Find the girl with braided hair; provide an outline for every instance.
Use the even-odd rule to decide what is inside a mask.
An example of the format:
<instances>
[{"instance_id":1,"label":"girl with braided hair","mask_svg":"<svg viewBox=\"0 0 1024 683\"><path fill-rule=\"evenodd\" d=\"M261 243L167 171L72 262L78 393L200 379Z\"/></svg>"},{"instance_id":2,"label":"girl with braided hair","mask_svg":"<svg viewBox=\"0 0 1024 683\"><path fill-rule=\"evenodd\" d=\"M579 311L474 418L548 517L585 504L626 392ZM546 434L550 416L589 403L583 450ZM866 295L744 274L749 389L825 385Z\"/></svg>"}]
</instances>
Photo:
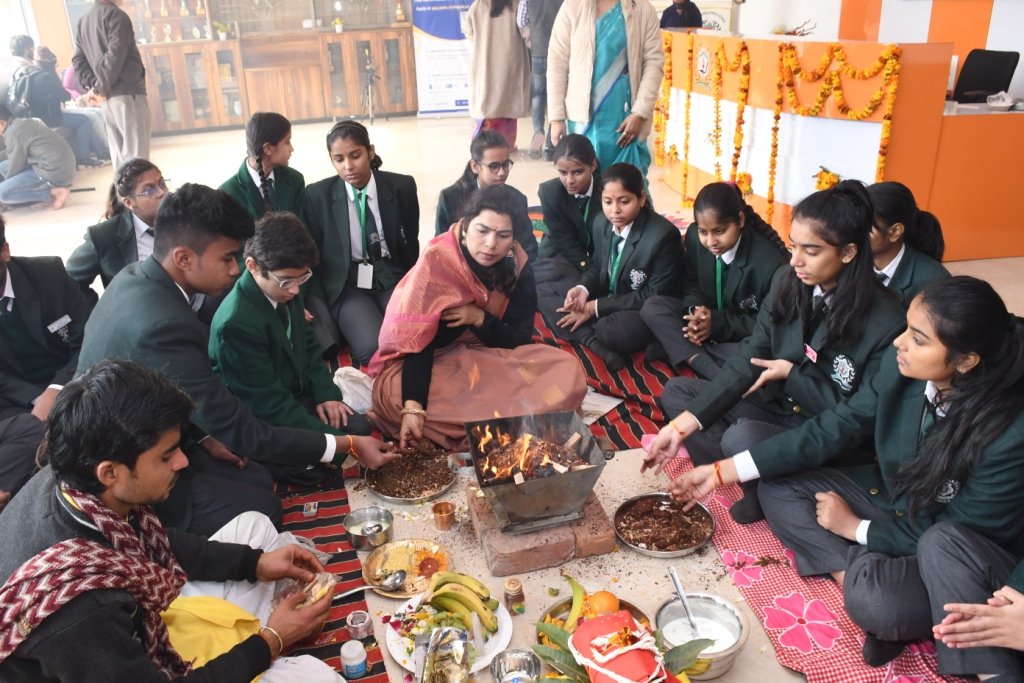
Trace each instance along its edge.
<instances>
[{"instance_id":1,"label":"girl with braided hair","mask_svg":"<svg viewBox=\"0 0 1024 683\"><path fill-rule=\"evenodd\" d=\"M222 184L220 188L244 206L255 220L261 218L265 213L287 211L302 217L305 183L303 174L287 166L293 151L290 121L282 115L274 112L258 112L253 114L246 126L246 157L237 174Z\"/></svg>"},{"instance_id":2,"label":"girl with braided hair","mask_svg":"<svg viewBox=\"0 0 1024 683\"><path fill-rule=\"evenodd\" d=\"M647 359L667 358L675 368L687 363L701 378L711 379L735 352L740 342L752 332L761 306L768 294L774 274L787 260L788 252L779 234L742 199L742 192L734 184L716 181L701 189L694 202L694 221L686 231L686 272L682 296L653 296L644 303L641 316L660 346L648 349Z\"/></svg>"}]
</instances>

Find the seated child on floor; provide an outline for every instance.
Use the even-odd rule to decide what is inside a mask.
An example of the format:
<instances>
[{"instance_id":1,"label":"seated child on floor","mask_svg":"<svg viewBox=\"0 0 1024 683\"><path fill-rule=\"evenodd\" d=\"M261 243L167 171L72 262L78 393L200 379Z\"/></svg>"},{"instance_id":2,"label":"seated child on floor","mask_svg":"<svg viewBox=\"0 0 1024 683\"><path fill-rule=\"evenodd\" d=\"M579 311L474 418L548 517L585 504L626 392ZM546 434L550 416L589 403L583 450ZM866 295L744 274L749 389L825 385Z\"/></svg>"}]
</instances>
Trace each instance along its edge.
<instances>
[{"instance_id":1,"label":"seated child on floor","mask_svg":"<svg viewBox=\"0 0 1024 683\"><path fill-rule=\"evenodd\" d=\"M371 428L365 416L355 414L342 400L342 396L321 359L322 353L304 316L301 286L312 277L312 270L319 258L315 244L299 219L290 212L268 213L257 222L255 235L247 242L244 255L245 269L219 307L210 329L209 354L213 368L236 397L250 408L255 416L272 425L322 431L333 434L370 434Z\"/></svg>"},{"instance_id":2,"label":"seated child on floor","mask_svg":"<svg viewBox=\"0 0 1024 683\"><path fill-rule=\"evenodd\" d=\"M753 331L712 381L679 377L667 382L660 400L666 415L675 415L651 444L646 464L661 464L675 455L683 439L695 465L708 464L747 449L777 433L794 428L816 416L829 415L865 388L877 372L882 358L906 320L900 300L874 278L869 238L874 213L863 184L851 180L809 195L794 207L790 236L793 248L789 268L778 269ZM729 510L735 520L745 524L762 518L754 484L744 483L745 497ZM841 454L824 451L820 455L837 457Z\"/></svg>"},{"instance_id":3,"label":"seated child on floor","mask_svg":"<svg viewBox=\"0 0 1024 683\"><path fill-rule=\"evenodd\" d=\"M535 267L536 278L539 285L547 283L564 288L577 284L582 274L590 268L594 245L594 225L601 213L600 189L602 184L595 152L587 137L577 134L571 134L563 137L554 150L553 159L559 177L542 182L537 189L548 234L542 238L539 249L540 257Z\"/></svg>"},{"instance_id":4,"label":"seated child on floor","mask_svg":"<svg viewBox=\"0 0 1024 683\"><path fill-rule=\"evenodd\" d=\"M644 349L653 339L639 315L644 301L655 295L680 295L685 268L681 237L677 228L650 208L643 176L632 164L618 163L603 171L601 193L603 215L595 222L593 264L574 287L570 288L564 297L546 297L540 308L549 319L557 322L551 328L558 334L580 343L594 351L612 371L626 365L627 354Z\"/></svg>"},{"instance_id":5,"label":"seated child on floor","mask_svg":"<svg viewBox=\"0 0 1024 683\"><path fill-rule=\"evenodd\" d=\"M924 285L933 280L950 276L940 262L944 251L944 240L938 219L930 212L919 209L911 190L900 182L887 181L873 184L867 188L875 213L871 237L871 245L874 256L876 277L908 303Z\"/></svg>"},{"instance_id":6,"label":"seated child on floor","mask_svg":"<svg viewBox=\"0 0 1024 683\"><path fill-rule=\"evenodd\" d=\"M272 112L258 112L252 115L245 128L247 155L236 174L219 187L247 209L254 219L258 219L268 212L289 212L301 216L303 211L305 182L302 173L289 167L289 160L293 152L291 123L285 116Z\"/></svg>"},{"instance_id":7,"label":"seated child on floor","mask_svg":"<svg viewBox=\"0 0 1024 683\"><path fill-rule=\"evenodd\" d=\"M36 119L14 118L6 106L0 105L0 133L3 137L5 151L0 154L5 157L0 163L0 211L14 205L32 204L39 208L61 209L69 196L76 169L75 156L70 146L61 136Z\"/></svg>"},{"instance_id":8,"label":"seated child on floor","mask_svg":"<svg viewBox=\"0 0 1024 683\"><path fill-rule=\"evenodd\" d=\"M662 348L648 354L649 358L661 351L675 368L687 363L701 378L711 379L735 351L739 343L752 332L760 309L767 296L774 273L787 261L788 253L780 236L743 200L741 192L734 184L720 182L707 185L699 191L694 202L695 222L690 225L685 236L687 269L682 299L672 296L653 296L644 303L640 316Z\"/></svg>"}]
</instances>

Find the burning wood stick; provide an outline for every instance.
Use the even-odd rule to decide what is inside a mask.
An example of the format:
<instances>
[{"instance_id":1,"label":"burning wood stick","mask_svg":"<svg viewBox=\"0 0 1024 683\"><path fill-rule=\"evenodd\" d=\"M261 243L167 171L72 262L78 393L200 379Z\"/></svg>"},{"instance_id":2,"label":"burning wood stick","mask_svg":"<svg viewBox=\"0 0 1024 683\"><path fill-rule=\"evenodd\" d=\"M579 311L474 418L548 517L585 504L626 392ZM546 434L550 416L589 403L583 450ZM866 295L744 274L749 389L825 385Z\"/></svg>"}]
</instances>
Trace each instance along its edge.
<instances>
[{"instance_id":1,"label":"burning wood stick","mask_svg":"<svg viewBox=\"0 0 1024 683\"><path fill-rule=\"evenodd\" d=\"M577 443L582 439L582 435L578 432L574 432L567 440L563 446L564 451L569 451L573 450Z\"/></svg>"},{"instance_id":2,"label":"burning wood stick","mask_svg":"<svg viewBox=\"0 0 1024 683\"><path fill-rule=\"evenodd\" d=\"M525 478L522 472L516 472L513 477L513 479L516 485L521 485L525 482Z\"/></svg>"},{"instance_id":3,"label":"burning wood stick","mask_svg":"<svg viewBox=\"0 0 1024 683\"><path fill-rule=\"evenodd\" d=\"M567 472L569 468L557 462L552 462L552 468L560 474Z\"/></svg>"}]
</instances>

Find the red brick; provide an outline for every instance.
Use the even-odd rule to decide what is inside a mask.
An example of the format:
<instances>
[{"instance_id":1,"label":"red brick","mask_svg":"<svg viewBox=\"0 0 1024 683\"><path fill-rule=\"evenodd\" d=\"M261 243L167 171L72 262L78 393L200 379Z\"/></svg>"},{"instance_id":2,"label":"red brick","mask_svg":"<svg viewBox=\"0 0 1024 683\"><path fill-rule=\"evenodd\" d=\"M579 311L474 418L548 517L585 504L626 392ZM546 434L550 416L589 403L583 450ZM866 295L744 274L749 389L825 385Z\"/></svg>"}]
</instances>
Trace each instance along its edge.
<instances>
[{"instance_id":1,"label":"red brick","mask_svg":"<svg viewBox=\"0 0 1024 683\"><path fill-rule=\"evenodd\" d=\"M492 575L497 577L521 574L540 569L559 566L573 558L576 552L574 535L568 526L521 534L504 534L495 528L484 531L482 545L485 558Z\"/></svg>"},{"instance_id":2,"label":"red brick","mask_svg":"<svg viewBox=\"0 0 1024 683\"><path fill-rule=\"evenodd\" d=\"M616 537L611 520L601 504L596 494L591 493L584 505L582 518L573 523L572 528L575 536L576 552L576 557L585 557L613 552L616 546Z\"/></svg>"}]
</instances>

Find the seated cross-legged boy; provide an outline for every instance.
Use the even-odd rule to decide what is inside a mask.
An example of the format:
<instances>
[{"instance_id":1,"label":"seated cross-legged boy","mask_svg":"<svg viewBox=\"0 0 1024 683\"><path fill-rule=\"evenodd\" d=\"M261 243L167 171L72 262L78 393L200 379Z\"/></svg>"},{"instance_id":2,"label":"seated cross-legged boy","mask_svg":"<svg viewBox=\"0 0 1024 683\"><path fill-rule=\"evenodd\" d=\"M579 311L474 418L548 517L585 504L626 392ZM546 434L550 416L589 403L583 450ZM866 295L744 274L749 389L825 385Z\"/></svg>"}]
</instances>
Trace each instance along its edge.
<instances>
[{"instance_id":1,"label":"seated cross-legged boy","mask_svg":"<svg viewBox=\"0 0 1024 683\"><path fill-rule=\"evenodd\" d=\"M245 250L245 269L219 308L211 326L209 353L213 368L236 397L250 408L255 416L272 425L322 431L331 434L370 434L370 425L364 416L353 414L342 398L322 360L322 351L304 317L301 287L310 278L319 258L316 246L300 220L293 213L269 213L257 223L255 235L247 242Z\"/></svg>"}]
</instances>

